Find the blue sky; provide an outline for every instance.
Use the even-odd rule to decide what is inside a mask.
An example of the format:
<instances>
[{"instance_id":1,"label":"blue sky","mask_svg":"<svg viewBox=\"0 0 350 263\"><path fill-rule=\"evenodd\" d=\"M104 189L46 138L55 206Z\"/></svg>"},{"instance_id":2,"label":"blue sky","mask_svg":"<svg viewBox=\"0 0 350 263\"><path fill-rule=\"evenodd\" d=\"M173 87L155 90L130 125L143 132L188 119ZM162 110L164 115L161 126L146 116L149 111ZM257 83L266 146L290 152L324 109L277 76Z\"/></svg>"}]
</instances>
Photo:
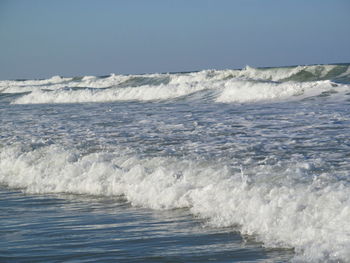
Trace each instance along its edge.
<instances>
[{"instance_id":1,"label":"blue sky","mask_svg":"<svg viewBox=\"0 0 350 263\"><path fill-rule=\"evenodd\" d=\"M46 78L54 75L69 76L119 74L190 71L205 69L241 68L247 65L257 67L350 62L350 0L181 0L21 0L0 0L0 79L33 78Z\"/></svg>"}]
</instances>

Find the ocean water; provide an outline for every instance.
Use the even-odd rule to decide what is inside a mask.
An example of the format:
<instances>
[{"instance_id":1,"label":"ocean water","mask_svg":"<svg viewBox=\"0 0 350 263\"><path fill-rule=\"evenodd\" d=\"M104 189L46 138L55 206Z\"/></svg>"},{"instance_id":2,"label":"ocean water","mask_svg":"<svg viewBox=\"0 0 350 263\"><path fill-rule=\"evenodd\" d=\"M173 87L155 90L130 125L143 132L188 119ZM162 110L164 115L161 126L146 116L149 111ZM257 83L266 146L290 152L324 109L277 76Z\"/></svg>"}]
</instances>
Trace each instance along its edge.
<instances>
[{"instance_id":1,"label":"ocean water","mask_svg":"<svg viewBox=\"0 0 350 263\"><path fill-rule=\"evenodd\" d=\"M68 78L58 76L41 80L0 80L0 262L350 262L350 64L270 68L246 68L239 70L209 70L187 73L92 76Z\"/></svg>"}]
</instances>

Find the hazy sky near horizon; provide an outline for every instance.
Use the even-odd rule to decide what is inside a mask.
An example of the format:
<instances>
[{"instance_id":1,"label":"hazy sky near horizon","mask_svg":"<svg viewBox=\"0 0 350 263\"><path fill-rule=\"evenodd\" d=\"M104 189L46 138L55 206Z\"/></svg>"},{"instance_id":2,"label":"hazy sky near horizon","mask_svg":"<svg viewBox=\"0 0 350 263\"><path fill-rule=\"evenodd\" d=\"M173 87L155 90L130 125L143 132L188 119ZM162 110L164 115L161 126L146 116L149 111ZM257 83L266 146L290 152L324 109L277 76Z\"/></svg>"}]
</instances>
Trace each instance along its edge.
<instances>
[{"instance_id":1,"label":"hazy sky near horizon","mask_svg":"<svg viewBox=\"0 0 350 263\"><path fill-rule=\"evenodd\" d=\"M46 78L54 75L69 76L143 73L191 71L206 69L242 68L247 65L255 67L337 63L350 62L350 0L182 0L30 0L0 0L0 79L35 78Z\"/></svg>"}]
</instances>

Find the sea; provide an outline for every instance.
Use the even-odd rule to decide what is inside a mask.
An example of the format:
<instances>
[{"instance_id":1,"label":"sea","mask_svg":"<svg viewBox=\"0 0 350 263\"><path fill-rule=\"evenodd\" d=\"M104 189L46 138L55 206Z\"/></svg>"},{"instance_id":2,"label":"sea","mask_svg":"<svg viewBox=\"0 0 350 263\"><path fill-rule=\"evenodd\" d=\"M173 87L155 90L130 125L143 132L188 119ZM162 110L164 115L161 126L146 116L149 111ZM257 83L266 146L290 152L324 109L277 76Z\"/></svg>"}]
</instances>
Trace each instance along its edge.
<instances>
[{"instance_id":1,"label":"sea","mask_svg":"<svg viewBox=\"0 0 350 263\"><path fill-rule=\"evenodd\" d=\"M208 70L194 72L68 77L56 76L46 79L0 80L0 262L350 262L350 64L333 64L266 68L246 67L242 69Z\"/></svg>"}]
</instances>

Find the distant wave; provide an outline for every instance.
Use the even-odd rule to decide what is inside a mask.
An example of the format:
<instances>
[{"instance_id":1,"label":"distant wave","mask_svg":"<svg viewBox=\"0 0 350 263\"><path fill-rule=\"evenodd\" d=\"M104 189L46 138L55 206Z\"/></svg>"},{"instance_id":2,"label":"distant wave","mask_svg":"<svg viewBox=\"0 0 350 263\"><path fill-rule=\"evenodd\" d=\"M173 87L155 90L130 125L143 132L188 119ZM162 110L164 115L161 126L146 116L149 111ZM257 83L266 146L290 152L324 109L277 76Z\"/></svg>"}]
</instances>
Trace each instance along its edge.
<instances>
[{"instance_id":1,"label":"distant wave","mask_svg":"<svg viewBox=\"0 0 350 263\"><path fill-rule=\"evenodd\" d=\"M0 94L16 94L23 93L22 96L14 98L11 102L15 104L62 103L106 102L119 101L150 101L169 100L181 98L203 92L197 99L205 99L209 95L213 102L222 102L226 103L237 102L244 103L249 102L272 101L302 99L306 97L328 94L347 94L350 88L350 65L345 64L337 65L324 65L266 68L253 68L248 66L241 70L207 70L189 73L130 75L112 75L105 77L98 77L90 76L71 78L64 78L57 76L44 80L4 81L0 81Z\"/></svg>"}]
</instances>

